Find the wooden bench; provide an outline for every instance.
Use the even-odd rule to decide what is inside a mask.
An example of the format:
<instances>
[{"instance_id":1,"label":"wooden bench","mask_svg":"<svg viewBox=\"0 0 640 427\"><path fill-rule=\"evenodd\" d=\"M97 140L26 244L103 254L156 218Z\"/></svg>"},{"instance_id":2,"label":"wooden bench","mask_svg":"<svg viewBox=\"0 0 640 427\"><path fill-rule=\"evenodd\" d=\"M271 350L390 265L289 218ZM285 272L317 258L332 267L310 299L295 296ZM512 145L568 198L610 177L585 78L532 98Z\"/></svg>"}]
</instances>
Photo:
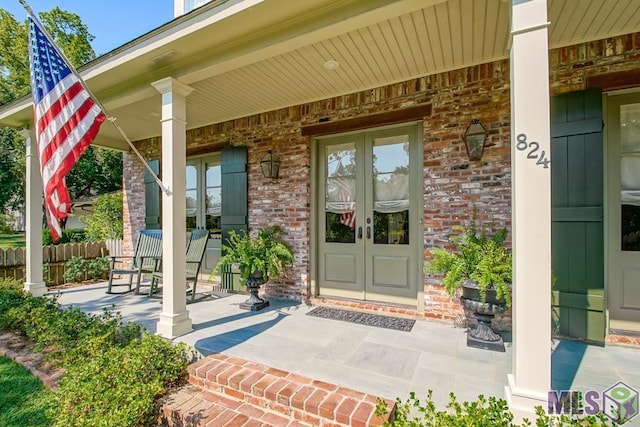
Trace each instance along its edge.
<instances>
[{"instance_id":1,"label":"wooden bench","mask_svg":"<svg viewBox=\"0 0 640 427\"><path fill-rule=\"evenodd\" d=\"M156 263L155 258L162 257L162 230L142 230L139 235L135 251L133 256L111 256L111 263L108 282L107 294L120 294L132 291L132 287L133 277L136 276L136 291L140 290L139 289L143 273L151 273L155 270ZM113 283L113 279L115 275L124 276L129 276L129 283L119 284ZM112 288L117 286L128 286L128 290L121 292L113 292Z\"/></svg>"}]
</instances>

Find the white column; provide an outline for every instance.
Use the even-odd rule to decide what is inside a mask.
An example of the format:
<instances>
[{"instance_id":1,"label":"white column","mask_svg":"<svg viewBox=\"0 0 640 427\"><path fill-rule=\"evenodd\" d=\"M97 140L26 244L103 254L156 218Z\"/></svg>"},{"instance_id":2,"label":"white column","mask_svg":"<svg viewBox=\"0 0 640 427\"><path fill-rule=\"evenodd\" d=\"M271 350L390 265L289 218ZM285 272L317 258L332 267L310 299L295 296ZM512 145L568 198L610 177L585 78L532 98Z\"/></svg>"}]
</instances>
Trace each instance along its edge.
<instances>
[{"instance_id":1,"label":"white column","mask_svg":"<svg viewBox=\"0 0 640 427\"><path fill-rule=\"evenodd\" d=\"M540 405L546 408L548 392L551 385L551 185L550 152L550 129L547 0L512 0L511 31L512 35L511 62L512 214L514 274L513 279L513 365L506 389L506 398L517 420L524 416L534 420L534 405Z\"/></svg>"},{"instance_id":2,"label":"white column","mask_svg":"<svg viewBox=\"0 0 640 427\"><path fill-rule=\"evenodd\" d=\"M25 231L26 235L26 264L24 290L35 296L41 296L47 294L47 288L43 278L43 255L42 234L43 212L43 190L36 136L32 129L23 129L18 133L25 139L26 153L26 195L25 199L26 211Z\"/></svg>"},{"instance_id":3,"label":"white column","mask_svg":"<svg viewBox=\"0 0 640 427\"><path fill-rule=\"evenodd\" d=\"M192 322L186 307L186 200L185 192L186 180L186 96L192 91L190 87L171 77L151 83L162 95L162 180L169 193L163 191L162 202L163 258L162 262L163 276L163 308L157 326L157 333L167 338L174 338L192 330Z\"/></svg>"}]
</instances>

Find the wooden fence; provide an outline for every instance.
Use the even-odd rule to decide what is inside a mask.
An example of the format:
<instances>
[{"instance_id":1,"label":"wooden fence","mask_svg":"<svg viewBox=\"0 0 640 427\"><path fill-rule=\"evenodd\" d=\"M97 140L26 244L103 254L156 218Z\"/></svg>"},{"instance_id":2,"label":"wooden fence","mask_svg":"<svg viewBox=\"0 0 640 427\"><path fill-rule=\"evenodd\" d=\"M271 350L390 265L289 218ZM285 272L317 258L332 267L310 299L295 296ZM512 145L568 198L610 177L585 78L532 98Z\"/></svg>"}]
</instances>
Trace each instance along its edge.
<instances>
[{"instance_id":1,"label":"wooden fence","mask_svg":"<svg viewBox=\"0 0 640 427\"><path fill-rule=\"evenodd\" d=\"M107 247L105 242L82 242L80 243L70 243L43 247L43 262L45 267L44 278L47 285L57 285L65 283L64 276L65 264L74 256L89 259L93 259L107 255ZM0 278L13 278L22 281L25 277L25 267L27 254L25 248L11 248L0 248Z\"/></svg>"}]
</instances>

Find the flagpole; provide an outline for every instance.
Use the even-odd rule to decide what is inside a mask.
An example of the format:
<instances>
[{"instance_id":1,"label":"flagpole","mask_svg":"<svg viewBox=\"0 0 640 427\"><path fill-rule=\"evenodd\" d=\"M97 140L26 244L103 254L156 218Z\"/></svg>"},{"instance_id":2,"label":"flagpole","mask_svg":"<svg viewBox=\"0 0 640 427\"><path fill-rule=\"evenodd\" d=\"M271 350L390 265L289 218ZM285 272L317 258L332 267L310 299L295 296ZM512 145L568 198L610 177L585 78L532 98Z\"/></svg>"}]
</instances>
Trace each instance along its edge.
<instances>
[{"instance_id":1,"label":"flagpole","mask_svg":"<svg viewBox=\"0 0 640 427\"><path fill-rule=\"evenodd\" d=\"M117 118L109 115L106 109L84 81L72 63L68 59L62 50L58 46L43 26L31 8L26 2L26 0L19 0L29 16L40 28L45 36L56 51L66 63L66 64L74 75L78 78L79 82L97 105L107 117L107 120L113 124L123 138L128 144L132 150L138 157L164 193L171 196L171 192L169 188L165 187L163 183L131 141L122 129L116 122Z\"/></svg>"}]
</instances>

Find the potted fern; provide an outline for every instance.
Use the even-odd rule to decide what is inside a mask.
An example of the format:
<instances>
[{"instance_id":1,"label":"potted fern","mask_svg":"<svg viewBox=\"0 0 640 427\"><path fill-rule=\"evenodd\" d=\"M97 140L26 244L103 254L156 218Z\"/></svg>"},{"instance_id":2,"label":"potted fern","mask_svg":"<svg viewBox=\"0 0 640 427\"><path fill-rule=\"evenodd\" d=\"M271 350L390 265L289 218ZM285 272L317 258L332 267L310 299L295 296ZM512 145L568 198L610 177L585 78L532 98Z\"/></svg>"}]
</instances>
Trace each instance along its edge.
<instances>
[{"instance_id":1,"label":"potted fern","mask_svg":"<svg viewBox=\"0 0 640 427\"><path fill-rule=\"evenodd\" d=\"M490 235L484 230L478 235L474 227L467 229L461 226L457 226L452 229L458 233L450 238L456 249L455 253L441 248L434 248L430 250L433 256L433 260L425 262L425 272L437 274L443 274L442 284L450 296L454 296L458 289L464 286L468 286L476 288L480 299L485 302L489 293L490 300L494 295L497 300L503 299L508 307L511 303L512 257L511 253L504 245L507 233L506 229L502 229Z\"/></svg>"},{"instance_id":2,"label":"potted fern","mask_svg":"<svg viewBox=\"0 0 640 427\"><path fill-rule=\"evenodd\" d=\"M271 278L282 277L288 268L292 266L294 259L292 251L280 237L282 228L276 225L259 229L254 237L245 231L238 233L233 231L229 232L228 244L222 245L224 255L220 259L212 274L217 274L221 269L232 267L239 270L243 284L247 285L250 293L250 298L241 304L241 308L257 311L269 305L268 301L258 297L258 289Z\"/></svg>"},{"instance_id":3,"label":"potted fern","mask_svg":"<svg viewBox=\"0 0 640 427\"><path fill-rule=\"evenodd\" d=\"M490 328L491 321L494 316L506 310L511 304L512 260L512 254L505 244L507 233L506 228L496 231L484 229L477 231L475 219L476 210L474 207L469 228L458 226L454 227L455 234L450 239L455 248L455 252L440 248L431 248L432 260L425 262L425 273L442 274L442 285L452 298L462 288L461 305L474 312L479 326L468 335L468 345L478 347L504 351L501 336Z\"/></svg>"}]
</instances>

